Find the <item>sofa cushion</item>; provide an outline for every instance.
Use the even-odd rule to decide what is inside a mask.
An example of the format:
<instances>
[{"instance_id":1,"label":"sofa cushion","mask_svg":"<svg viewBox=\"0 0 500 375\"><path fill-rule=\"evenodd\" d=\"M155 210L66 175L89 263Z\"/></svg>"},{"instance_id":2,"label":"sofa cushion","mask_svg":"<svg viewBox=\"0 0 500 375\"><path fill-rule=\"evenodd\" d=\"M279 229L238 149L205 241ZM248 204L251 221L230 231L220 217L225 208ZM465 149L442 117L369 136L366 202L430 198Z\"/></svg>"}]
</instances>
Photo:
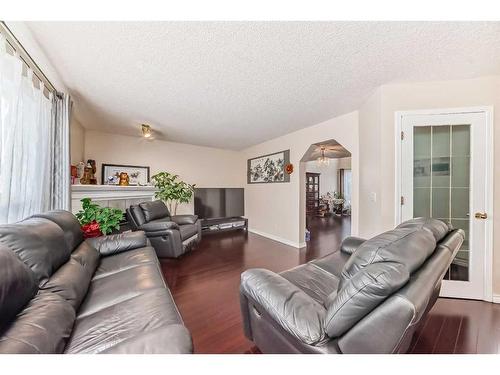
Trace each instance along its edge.
<instances>
[{"instance_id":1,"label":"sofa cushion","mask_svg":"<svg viewBox=\"0 0 500 375\"><path fill-rule=\"evenodd\" d=\"M28 266L21 261L17 255L7 248L0 244L0 263L1 267L0 276L0 330L12 320L33 297L37 291L37 284L35 276Z\"/></svg>"},{"instance_id":2,"label":"sofa cushion","mask_svg":"<svg viewBox=\"0 0 500 375\"><path fill-rule=\"evenodd\" d=\"M118 272L110 274L104 277L100 277L92 280L86 297L78 312L77 316L80 317L91 314L128 299L130 299L152 289L166 287L164 281L157 264L149 263L144 264Z\"/></svg>"},{"instance_id":3,"label":"sofa cushion","mask_svg":"<svg viewBox=\"0 0 500 375\"><path fill-rule=\"evenodd\" d=\"M171 217L171 220L176 223L180 225L193 224L195 224L198 220L198 216L196 215L176 215Z\"/></svg>"},{"instance_id":4,"label":"sofa cushion","mask_svg":"<svg viewBox=\"0 0 500 375\"><path fill-rule=\"evenodd\" d=\"M55 272L43 286L41 289L55 293L65 300L77 311L87 293L92 275L76 260L72 258Z\"/></svg>"},{"instance_id":5,"label":"sofa cushion","mask_svg":"<svg viewBox=\"0 0 500 375\"><path fill-rule=\"evenodd\" d=\"M80 264L86 271L91 278L93 276L100 262L100 256L99 252L86 241L83 241L71 255L71 258Z\"/></svg>"},{"instance_id":6,"label":"sofa cushion","mask_svg":"<svg viewBox=\"0 0 500 375\"><path fill-rule=\"evenodd\" d=\"M43 284L60 266L69 260L71 251L66 242L63 230L58 225L51 221L43 218L31 218L16 224L9 224L0 226L0 242L7 246L17 254L23 262L29 266L36 276L39 284Z\"/></svg>"},{"instance_id":7,"label":"sofa cushion","mask_svg":"<svg viewBox=\"0 0 500 375\"><path fill-rule=\"evenodd\" d=\"M170 218L164 218L166 219L161 219L155 220L151 222L146 223L141 226L140 229L145 231L149 235L153 235L157 234L153 232L160 232L162 233L158 233L160 235L164 235L166 230L179 230L179 225L176 223L172 221L166 220Z\"/></svg>"},{"instance_id":8,"label":"sofa cushion","mask_svg":"<svg viewBox=\"0 0 500 375\"><path fill-rule=\"evenodd\" d=\"M193 350L191 335L185 326L181 324L172 324L150 331L136 335L117 344L101 352L107 354L191 354Z\"/></svg>"},{"instance_id":9,"label":"sofa cushion","mask_svg":"<svg viewBox=\"0 0 500 375\"><path fill-rule=\"evenodd\" d=\"M127 232L86 239L87 243L98 250L101 256L109 256L135 249L144 247L148 245L148 239L143 231L137 231L133 232Z\"/></svg>"},{"instance_id":10,"label":"sofa cushion","mask_svg":"<svg viewBox=\"0 0 500 375\"><path fill-rule=\"evenodd\" d=\"M163 202L159 200L148 202L139 203L139 205L143 212L144 216L146 222L170 216L169 210Z\"/></svg>"},{"instance_id":11,"label":"sofa cushion","mask_svg":"<svg viewBox=\"0 0 500 375\"><path fill-rule=\"evenodd\" d=\"M453 229L451 225L444 222L440 220L431 218L424 218L420 217L422 218L417 218L406 221L397 226L396 228L413 228L426 229L431 231L435 239L436 243L440 241Z\"/></svg>"},{"instance_id":12,"label":"sofa cushion","mask_svg":"<svg viewBox=\"0 0 500 375\"><path fill-rule=\"evenodd\" d=\"M379 262L394 262L402 264L408 269L409 273L413 272L424 263L424 262L434 251L436 244L435 239L431 231L420 227L410 227L408 228L399 228L381 234L363 243L359 247L351 256L344 266L342 272L339 286L342 287L345 281L354 276L357 272L371 264Z\"/></svg>"},{"instance_id":13,"label":"sofa cushion","mask_svg":"<svg viewBox=\"0 0 500 375\"><path fill-rule=\"evenodd\" d=\"M157 331L163 327L173 324L182 324L182 321L168 289L161 288L149 291L107 307L94 313L81 317L76 320L72 336L66 348L67 353L98 353L144 333Z\"/></svg>"},{"instance_id":14,"label":"sofa cushion","mask_svg":"<svg viewBox=\"0 0 500 375\"><path fill-rule=\"evenodd\" d=\"M327 333L330 337L339 337L370 312L385 299L403 286L409 279L410 275L407 268L402 264L391 262L382 262L370 264L362 269L346 282L338 292L329 297L326 304L327 312L324 325Z\"/></svg>"},{"instance_id":15,"label":"sofa cushion","mask_svg":"<svg viewBox=\"0 0 500 375\"><path fill-rule=\"evenodd\" d=\"M280 273L280 275L302 290L312 298L321 304L324 305L329 295L336 292L338 287L339 279L335 276L312 263L308 263Z\"/></svg>"},{"instance_id":16,"label":"sofa cushion","mask_svg":"<svg viewBox=\"0 0 500 375\"><path fill-rule=\"evenodd\" d=\"M61 210L54 210L46 213L34 215L32 217L44 218L52 221L63 229L66 242L69 248L73 250L84 241L83 232L80 224L76 217L71 213L67 211Z\"/></svg>"},{"instance_id":17,"label":"sofa cushion","mask_svg":"<svg viewBox=\"0 0 500 375\"><path fill-rule=\"evenodd\" d=\"M143 247L143 248L132 250L114 255L115 256L106 257L102 258L100 263L94 275L94 280L105 276L148 263L157 264L158 260L154 248L150 247Z\"/></svg>"},{"instance_id":18,"label":"sofa cushion","mask_svg":"<svg viewBox=\"0 0 500 375\"><path fill-rule=\"evenodd\" d=\"M133 217L132 216L132 220L136 223L134 224L138 227L145 223L146 221L142 208L137 205L134 205L130 206L129 211Z\"/></svg>"},{"instance_id":19,"label":"sofa cushion","mask_svg":"<svg viewBox=\"0 0 500 375\"><path fill-rule=\"evenodd\" d=\"M349 236L344 239L341 243L340 247L340 251L345 252L343 253L351 254L355 252L360 245L366 241L365 239L357 237L351 236Z\"/></svg>"},{"instance_id":20,"label":"sofa cushion","mask_svg":"<svg viewBox=\"0 0 500 375\"><path fill-rule=\"evenodd\" d=\"M65 347L67 341L70 336L75 319L75 313L72 307L60 297L55 294L48 292L40 292L30 302L27 306L7 328L0 336L0 353L24 353L35 354L42 353L47 354L62 353Z\"/></svg>"},{"instance_id":21,"label":"sofa cushion","mask_svg":"<svg viewBox=\"0 0 500 375\"><path fill-rule=\"evenodd\" d=\"M196 224L187 224L185 225L181 225L179 228L181 239L183 241L190 238L198 233L198 228Z\"/></svg>"},{"instance_id":22,"label":"sofa cushion","mask_svg":"<svg viewBox=\"0 0 500 375\"><path fill-rule=\"evenodd\" d=\"M341 273L345 264L351 255L342 251L335 251L335 252L325 256L321 258L316 259L310 262L311 263L318 267L335 276L340 280Z\"/></svg>"}]
</instances>

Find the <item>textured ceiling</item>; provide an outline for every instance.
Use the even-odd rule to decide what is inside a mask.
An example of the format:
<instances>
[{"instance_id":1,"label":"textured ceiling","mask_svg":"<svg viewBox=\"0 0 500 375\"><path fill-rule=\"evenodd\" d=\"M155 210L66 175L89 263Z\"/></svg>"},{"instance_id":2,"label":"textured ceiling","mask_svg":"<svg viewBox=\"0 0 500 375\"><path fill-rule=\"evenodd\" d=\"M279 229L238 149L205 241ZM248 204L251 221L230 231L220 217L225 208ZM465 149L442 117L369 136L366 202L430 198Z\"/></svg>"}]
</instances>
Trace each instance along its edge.
<instances>
[{"instance_id":1,"label":"textured ceiling","mask_svg":"<svg viewBox=\"0 0 500 375\"><path fill-rule=\"evenodd\" d=\"M357 22L35 22L28 22L29 27L70 90L76 101L75 115L86 128L139 136L139 124L145 122L152 125L157 137L179 142L234 149L240 149L303 128L356 109L381 84L406 81L461 79L500 73L500 23Z\"/></svg>"}]
</instances>

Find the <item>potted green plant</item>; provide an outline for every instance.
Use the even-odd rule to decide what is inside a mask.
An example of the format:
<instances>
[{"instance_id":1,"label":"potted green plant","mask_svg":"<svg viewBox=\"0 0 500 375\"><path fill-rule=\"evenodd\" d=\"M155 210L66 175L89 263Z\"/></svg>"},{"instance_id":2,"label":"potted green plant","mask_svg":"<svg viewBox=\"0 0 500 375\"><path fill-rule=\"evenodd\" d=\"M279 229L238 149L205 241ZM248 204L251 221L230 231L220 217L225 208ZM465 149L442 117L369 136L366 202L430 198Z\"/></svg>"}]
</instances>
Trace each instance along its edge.
<instances>
[{"instance_id":1,"label":"potted green plant","mask_svg":"<svg viewBox=\"0 0 500 375\"><path fill-rule=\"evenodd\" d=\"M115 230L117 230L121 227L119 225L124 215L122 211L118 209L106 207L102 207L92 202L90 198L85 198L81 200L82 204L82 210L75 214L82 227L82 229L86 238L95 237L111 233Z\"/></svg>"},{"instance_id":2,"label":"potted green plant","mask_svg":"<svg viewBox=\"0 0 500 375\"><path fill-rule=\"evenodd\" d=\"M161 172L152 176L151 179L154 185L159 190L155 193L155 197L165 202L173 215L176 215L177 209L179 203L188 203L191 201L194 191L195 184L192 185L180 180L178 175L171 174L167 172Z\"/></svg>"}]
</instances>

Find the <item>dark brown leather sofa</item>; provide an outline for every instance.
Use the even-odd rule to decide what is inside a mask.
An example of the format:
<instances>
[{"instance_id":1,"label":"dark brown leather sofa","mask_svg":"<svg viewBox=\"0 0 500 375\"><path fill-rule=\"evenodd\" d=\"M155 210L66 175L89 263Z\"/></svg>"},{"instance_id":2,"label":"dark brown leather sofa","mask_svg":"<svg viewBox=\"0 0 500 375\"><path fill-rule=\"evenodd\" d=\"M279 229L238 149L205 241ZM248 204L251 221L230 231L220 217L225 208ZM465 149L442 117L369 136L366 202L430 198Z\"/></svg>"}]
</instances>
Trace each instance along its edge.
<instances>
[{"instance_id":1,"label":"dark brown leather sofa","mask_svg":"<svg viewBox=\"0 0 500 375\"><path fill-rule=\"evenodd\" d=\"M33 216L19 223L0 226L0 353L192 353L191 337L182 320L162 275L156 254L143 232L133 232L84 240L78 221L71 213L64 211L55 211Z\"/></svg>"}]
</instances>

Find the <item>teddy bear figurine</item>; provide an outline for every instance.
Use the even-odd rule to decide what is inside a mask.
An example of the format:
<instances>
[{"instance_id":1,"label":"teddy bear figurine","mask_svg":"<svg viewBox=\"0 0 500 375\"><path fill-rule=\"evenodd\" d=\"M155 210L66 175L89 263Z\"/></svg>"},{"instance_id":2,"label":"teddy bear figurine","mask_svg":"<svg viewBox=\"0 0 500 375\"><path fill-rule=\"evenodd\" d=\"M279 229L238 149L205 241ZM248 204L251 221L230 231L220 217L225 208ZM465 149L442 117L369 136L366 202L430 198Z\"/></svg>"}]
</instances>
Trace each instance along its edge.
<instances>
[{"instance_id":1,"label":"teddy bear figurine","mask_svg":"<svg viewBox=\"0 0 500 375\"><path fill-rule=\"evenodd\" d=\"M128 173L124 172L121 172L119 176L119 186L128 186L129 184L129 177Z\"/></svg>"}]
</instances>

